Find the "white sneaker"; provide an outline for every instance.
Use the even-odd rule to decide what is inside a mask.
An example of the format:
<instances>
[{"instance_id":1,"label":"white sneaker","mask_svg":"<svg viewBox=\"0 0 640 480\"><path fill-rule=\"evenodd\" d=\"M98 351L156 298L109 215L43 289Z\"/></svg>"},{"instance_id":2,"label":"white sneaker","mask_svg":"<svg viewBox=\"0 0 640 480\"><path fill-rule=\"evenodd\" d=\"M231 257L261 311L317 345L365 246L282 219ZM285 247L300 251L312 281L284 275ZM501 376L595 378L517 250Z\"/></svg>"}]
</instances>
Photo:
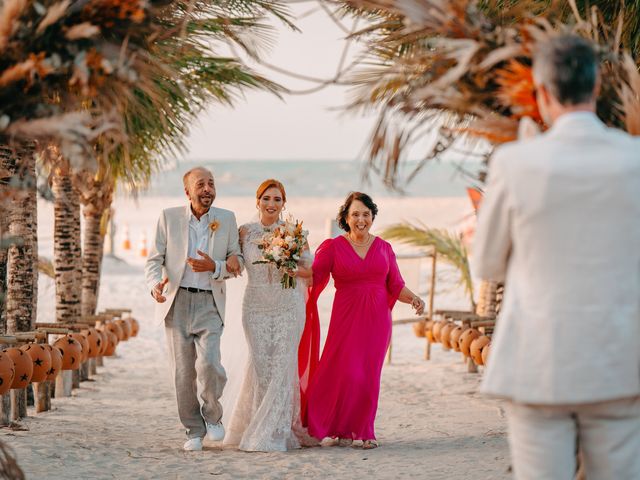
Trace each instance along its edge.
<instances>
[{"instance_id":1,"label":"white sneaker","mask_svg":"<svg viewBox=\"0 0 640 480\"><path fill-rule=\"evenodd\" d=\"M198 437L193 438L189 439L184 443L183 448L186 451L201 451L203 447L202 444L202 439Z\"/></svg>"},{"instance_id":2,"label":"white sneaker","mask_svg":"<svg viewBox=\"0 0 640 480\"><path fill-rule=\"evenodd\" d=\"M206 438L212 441L220 441L224 439L225 434L225 430L221 422L214 424L206 423L206 427L207 431Z\"/></svg>"}]
</instances>

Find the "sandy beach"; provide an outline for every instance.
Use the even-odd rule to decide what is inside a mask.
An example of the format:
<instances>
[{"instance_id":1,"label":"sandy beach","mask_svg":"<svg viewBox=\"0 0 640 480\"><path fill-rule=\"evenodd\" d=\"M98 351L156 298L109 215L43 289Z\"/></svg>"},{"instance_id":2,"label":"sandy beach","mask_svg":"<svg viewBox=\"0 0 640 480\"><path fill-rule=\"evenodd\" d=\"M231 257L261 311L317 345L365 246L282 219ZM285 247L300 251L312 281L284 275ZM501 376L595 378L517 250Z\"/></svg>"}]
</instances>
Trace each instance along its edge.
<instances>
[{"instance_id":1,"label":"sandy beach","mask_svg":"<svg viewBox=\"0 0 640 480\"><path fill-rule=\"evenodd\" d=\"M108 358L92 381L82 383L71 398L53 399L53 411L21 420L21 430L0 429L0 438L11 446L28 478L72 479L143 478L351 478L364 476L369 478L494 479L510 478L505 422L500 402L477 395L481 375L467 373L459 353L443 352L438 344L433 348L431 361L423 361L424 341L415 337L409 324L394 328L394 360L383 369L380 403L376 425L380 448L369 452L355 447L322 447L282 453L245 453L211 444L201 452L182 452L183 432L179 424L165 350L163 329L153 321L153 302L143 281L144 260L134 251L115 251L120 259L106 258L100 293L100 307L130 307L141 324L140 336L118 347L117 357ZM432 226L455 228L455 219L462 219L470 212L466 198L392 199L378 199L381 212L376 222L377 229L401 219L418 219ZM143 198L136 203L122 198L116 202L118 229L127 222L134 248L144 230L151 237L159 209L176 204L175 199ZM333 217L340 199L305 199L300 201L290 200L289 211L307 221L312 249L325 237L327 218ZM52 279L40 276L38 320L51 321L54 315L54 291ZM251 220L256 208L252 198L220 198L215 204L236 211L239 223ZM445 281L443 292L436 297L436 308L466 308L466 302L461 292ZM41 254L49 257L52 220L51 205L40 204ZM323 298L321 317L328 319L332 292L330 287Z\"/></svg>"}]
</instances>

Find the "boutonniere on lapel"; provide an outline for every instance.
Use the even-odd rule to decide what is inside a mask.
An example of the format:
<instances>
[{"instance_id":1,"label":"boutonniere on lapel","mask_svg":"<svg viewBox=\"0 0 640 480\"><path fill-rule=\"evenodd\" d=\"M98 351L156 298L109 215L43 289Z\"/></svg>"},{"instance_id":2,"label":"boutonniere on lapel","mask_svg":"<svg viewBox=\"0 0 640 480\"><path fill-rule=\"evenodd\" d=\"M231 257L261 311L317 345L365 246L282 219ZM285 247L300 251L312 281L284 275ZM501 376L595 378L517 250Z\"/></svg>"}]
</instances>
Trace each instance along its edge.
<instances>
[{"instance_id":1,"label":"boutonniere on lapel","mask_svg":"<svg viewBox=\"0 0 640 480\"><path fill-rule=\"evenodd\" d=\"M210 232L214 232L218 229L220 224L219 223L215 218L214 220L209 223L209 228Z\"/></svg>"}]
</instances>

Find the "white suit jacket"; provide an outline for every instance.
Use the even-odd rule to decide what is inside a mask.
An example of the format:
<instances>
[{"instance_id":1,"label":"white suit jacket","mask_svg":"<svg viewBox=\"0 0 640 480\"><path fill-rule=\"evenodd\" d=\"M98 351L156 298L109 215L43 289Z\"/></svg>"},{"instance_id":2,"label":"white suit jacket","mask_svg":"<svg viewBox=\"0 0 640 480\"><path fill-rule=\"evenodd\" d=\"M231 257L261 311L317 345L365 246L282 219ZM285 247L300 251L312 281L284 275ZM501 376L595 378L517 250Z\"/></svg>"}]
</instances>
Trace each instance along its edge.
<instances>
[{"instance_id":1,"label":"white suit jacket","mask_svg":"<svg viewBox=\"0 0 640 480\"><path fill-rule=\"evenodd\" d=\"M158 222L154 241L151 246L145 267L146 282L150 290L164 278L169 278L165 293L166 301L162 303L156 303L156 321L163 322L173 303L181 281L185 268L189 268L186 262L187 258L189 231L190 205L180 207L176 207L163 210ZM221 319L224 321L226 289L225 280L229 275L226 269L225 260L231 255L237 255L242 262L237 223L235 215L230 211L211 206L210 213L219 224L218 228L210 234L207 253L212 259L221 261L222 269L218 280L210 279L213 297Z\"/></svg>"},{"instance_id":2,"label":"white suit jacket","mask_svg":"<svg viewBox=\"0 0 640 480\"><path fill-rule=\"evenodd\" d=\"M490 358L481 388L483 392L530 404L579 404L640 395L640 138L607 127L593 114L583 112L562 115L548 132L530 140L508 144L497 149L491 163L485 198L480 208L472 262L475 274L482 279L505 281L505 296L493 339Z\"/></svg>"}]
</instances>

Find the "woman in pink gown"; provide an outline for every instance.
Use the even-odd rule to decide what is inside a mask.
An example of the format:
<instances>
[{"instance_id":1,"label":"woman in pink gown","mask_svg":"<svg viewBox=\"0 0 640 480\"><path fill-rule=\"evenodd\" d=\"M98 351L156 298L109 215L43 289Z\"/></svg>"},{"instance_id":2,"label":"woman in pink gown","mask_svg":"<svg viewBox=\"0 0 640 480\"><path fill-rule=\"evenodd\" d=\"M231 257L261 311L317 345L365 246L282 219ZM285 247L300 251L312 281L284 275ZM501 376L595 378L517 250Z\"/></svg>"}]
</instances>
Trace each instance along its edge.
<instances>
[{"instance_id":1,"label":"woman in pink gown","mask_svg":"<svg viewBox=\"0 0 640 480\"><path fill-rule=\"evenodd\" d=\"M299 363L302 399L302 421L311 435L319 439L330 437L340 439L343 444L362 439L364 449L377 447L374 425L379 395L381 371L391 335L391 310L397 300L412 304L419 315L424 310L424 302L404 286L393 251L389 243L370 234L369 230L377 212L377 207L367 194L356 192L349 195L340 210L337 221L347 234L323 242L317 250L313 266L313 284L307 306L307 320L299 351ZM322 354L319 361L319 320L317 306L318 297L329 281L330 274L334 280L336 291L328 334Z\"/></svg>"}]
</instances>

